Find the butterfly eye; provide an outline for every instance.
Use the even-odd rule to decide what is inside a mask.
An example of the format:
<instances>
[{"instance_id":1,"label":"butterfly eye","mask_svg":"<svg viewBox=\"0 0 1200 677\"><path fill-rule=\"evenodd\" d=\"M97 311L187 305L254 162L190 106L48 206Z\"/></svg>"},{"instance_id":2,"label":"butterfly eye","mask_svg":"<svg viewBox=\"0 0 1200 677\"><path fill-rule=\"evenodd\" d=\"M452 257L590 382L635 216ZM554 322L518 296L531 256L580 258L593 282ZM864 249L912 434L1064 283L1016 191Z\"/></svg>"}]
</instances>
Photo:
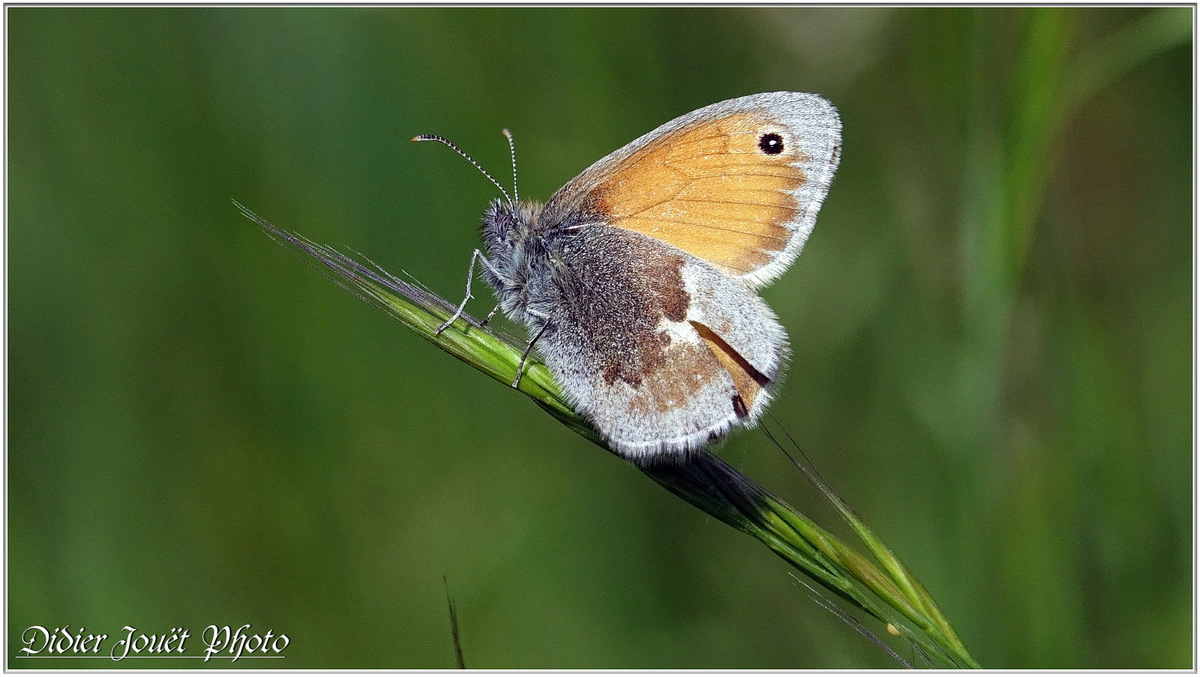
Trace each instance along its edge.
<instances>
[{"instance_id":1,"label":"butterfly eye","mask_svg":"<svg viewBox=\"0 0 1200 677\"><path fill-rule=\"evenodd\" d=\"M491 247L497 247L501 245L511 246L513 235L514 216L508 204L501 199L497 199L490 204L484 215L482 229L485 242Z\"/></svg>"},{"instance_id":2,"label":"butterfly eye","mask_svg":"<svg viewBox=\"0 0 1200 677\"><path fill-rule=\"evenodd\" d=\"M784 151L784 145L782 137L778 134L774 133L768 133L760 137L758 146L762 152L768 155L776 155Z\"/></svg>"}]
</instances>

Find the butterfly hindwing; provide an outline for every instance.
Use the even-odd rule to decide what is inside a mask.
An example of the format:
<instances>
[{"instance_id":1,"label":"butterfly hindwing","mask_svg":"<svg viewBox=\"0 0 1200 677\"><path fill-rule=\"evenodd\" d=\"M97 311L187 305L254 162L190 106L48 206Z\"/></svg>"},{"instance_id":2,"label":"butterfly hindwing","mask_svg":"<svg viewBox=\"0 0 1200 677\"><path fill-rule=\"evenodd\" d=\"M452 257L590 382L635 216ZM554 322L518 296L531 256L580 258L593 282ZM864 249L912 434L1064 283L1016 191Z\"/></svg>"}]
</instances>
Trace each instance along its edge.
<instances>
[{"instance_id":1,"label":"butterfly hindwing","mask_svg":"<svg viewBox=\"0 0 1200 677\"><path fill-rule=\"evenodd\" d=\"M570 398L622 454L636 457L697 448L735 425L753 422L763 409L784 356L784 331L748 286L725 275L698 258L638 233L599 225L582 234L563 252L555 286L561 291L552 316L536 347Z\"/></svg>"}]
</instances>

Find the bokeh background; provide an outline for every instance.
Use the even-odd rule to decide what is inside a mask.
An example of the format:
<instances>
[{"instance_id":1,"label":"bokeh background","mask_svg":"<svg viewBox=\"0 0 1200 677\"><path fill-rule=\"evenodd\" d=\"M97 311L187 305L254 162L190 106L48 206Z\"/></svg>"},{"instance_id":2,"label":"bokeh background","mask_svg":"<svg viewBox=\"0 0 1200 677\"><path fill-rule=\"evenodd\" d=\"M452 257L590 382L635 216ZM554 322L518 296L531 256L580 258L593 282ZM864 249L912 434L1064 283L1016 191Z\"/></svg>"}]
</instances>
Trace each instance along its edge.
<instances>
[{"instance_id":1,"label":"bokeh background","mask_svg":"<svg viewBox=\"0 0 1200 677\"><path fill-rule=\"evenodd\" d=\"M841 108L845 157L810 242L792 270L764 292L793 338L791 373L772 410L821 470L927 585L982 665L995 668L1185 668L1193 666L1193 14L1191 9L625 9L9 8L8 35L8 667L229 667L229 662L15 659L26 626L68 626L112 634L247 623L290 636L286 661L239 660L244 668L453 668L446 593L453 595L469 668L888 668L896 663L809 599L784 564L756 542L687 506L624 463L569 432L525 398L454 360L304 266L237 213L231 198L312 239L358 252L457 301L482 210L496 190L448 149L408 143L418 132L448 135L506 181L505 126L516 132L523 195L544 198L594 160L668 119L723 98L779 89L820 92ZM836 531L839 525L783 456L757 431L735 435L721 455Z\"/></svg>"}]
</instances>

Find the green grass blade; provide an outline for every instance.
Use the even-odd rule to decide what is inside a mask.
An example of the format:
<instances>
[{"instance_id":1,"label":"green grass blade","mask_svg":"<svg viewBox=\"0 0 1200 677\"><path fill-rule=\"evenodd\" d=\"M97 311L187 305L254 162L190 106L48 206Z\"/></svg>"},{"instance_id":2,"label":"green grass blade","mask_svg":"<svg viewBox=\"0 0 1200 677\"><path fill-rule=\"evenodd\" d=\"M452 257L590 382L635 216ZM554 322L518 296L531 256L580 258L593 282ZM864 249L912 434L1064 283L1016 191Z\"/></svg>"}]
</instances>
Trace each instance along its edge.
<instances>
[{"instance_id":1,"label":"green grass blade","mask_svg":"<svg viewBox=\"0 0 1200 677\"><path fill-rule=\"evenodd\" d=\"M794 464L852 528L878 562L897 591L914 609L919 610L919 615L905 614L916 622L927 622L932 625L922 628L928 633L940 634L944 639L944 643L952 647L958 660L963 664L975 668L979 667L970 656L962 642L930 594L911 573L895 553L882 542L858 515L820 474L792 438L787 434L787 440L803 460L798 460L768 431L768 435L787 454Z\"/></svg>"},{"instance_id":2,"label":"green grass blade","mask_svg":"<svg viewBox=\"0 0 1200 677\"><path fill-rule=\"evenodd\" d=\"M854 518L872 553L887 553L882 571L855 550L717 457L701 451L690 456L687 463L671 462L635 464L643 473L679 497L729 525L753 537L841 599L882 622L894 626L925 654L946 667L978 667L940 613L920 585L858 519ZM348 291L378 308L439 347L507 386L512 383L524 348L522 341L493 331L466 313L444 331L436 332L454 313L456 306L417 285L357 261L333 249L280 229L235 201L235 205L271 237ZM589 423L571 408L543 363L530 354L518 389L570 428L615 455Z\"/></svg>"}]
</instances>

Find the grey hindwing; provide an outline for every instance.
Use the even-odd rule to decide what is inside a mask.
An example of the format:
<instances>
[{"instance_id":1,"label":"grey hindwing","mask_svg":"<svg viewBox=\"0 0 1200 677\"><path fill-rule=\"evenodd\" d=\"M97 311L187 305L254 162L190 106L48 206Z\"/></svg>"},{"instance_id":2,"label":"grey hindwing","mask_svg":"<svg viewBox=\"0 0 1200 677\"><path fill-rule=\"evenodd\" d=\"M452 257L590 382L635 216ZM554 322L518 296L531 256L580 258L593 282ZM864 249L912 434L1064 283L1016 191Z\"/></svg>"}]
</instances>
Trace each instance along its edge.
<instances>
[{"instance_id":1,"label":"grey hindwing","mask_svg":"<svg viewBox=\"0 0 1200 677\"><path fill-rule=\"evenodd\" d=\"M757 370L773 381L781 366L785 349L785 334L763 302L745 284L722 275L705 262L648 236L598 224L585 230L560 248L555 262L553 314L536 347L574 405L587 416L617 451L630 458L697 448L736 424L755 421L769 397L764 390L747 416L733 405L735 390L732 381L690 322L700 322L713 330Z\"/></svg>"}]
</instances>

